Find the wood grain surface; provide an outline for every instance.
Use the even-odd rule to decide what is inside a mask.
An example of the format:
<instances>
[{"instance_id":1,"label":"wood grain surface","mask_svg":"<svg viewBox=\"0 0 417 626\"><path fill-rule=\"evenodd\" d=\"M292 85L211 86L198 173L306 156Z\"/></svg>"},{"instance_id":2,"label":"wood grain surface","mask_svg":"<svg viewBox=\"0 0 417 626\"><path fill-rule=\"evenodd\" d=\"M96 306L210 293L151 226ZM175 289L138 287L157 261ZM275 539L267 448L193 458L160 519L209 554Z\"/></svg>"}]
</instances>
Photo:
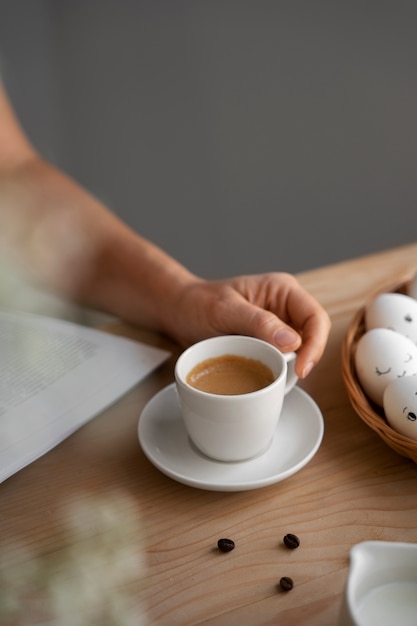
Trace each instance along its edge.
<instances>
[{"instance_id":1,"label":"wood grain surface","mask_svg":"<svg viewBox=\"0 0 417 626\"><path fill-rule=\"evenodd\" d=\"M237 625L336 626L348 570L350 547L363 540L417 541L417 467L413 462L398 455L361 421L350 406L341 377L341 345L350 320L371 294L396 281L407 280L417 269L417 244L299 274L298 279L325 306L332 318L332 330L324 357L306 381L299 383L319 404L325 420L325 437L315 457L299 473L273 486L237 493L205 491L181 485L159 472L143 455L137 440L137 424L142 408L157 391L173 381L173 367L179 349L163 338L129 326L114 323L107 330L171 349L172 358L122 399L45 456L0 485L0 624L10 626L52 623L61 626L95 624L125 626L132 624L233 626ZM237 544L233 551L225 554L216 550L219 537L230 537ZM281 542L287 532L298 534L302 545L290 551ZM284 593L278 585L281 576L291 576L295 587Z\"/></svg>"}]
</instances>

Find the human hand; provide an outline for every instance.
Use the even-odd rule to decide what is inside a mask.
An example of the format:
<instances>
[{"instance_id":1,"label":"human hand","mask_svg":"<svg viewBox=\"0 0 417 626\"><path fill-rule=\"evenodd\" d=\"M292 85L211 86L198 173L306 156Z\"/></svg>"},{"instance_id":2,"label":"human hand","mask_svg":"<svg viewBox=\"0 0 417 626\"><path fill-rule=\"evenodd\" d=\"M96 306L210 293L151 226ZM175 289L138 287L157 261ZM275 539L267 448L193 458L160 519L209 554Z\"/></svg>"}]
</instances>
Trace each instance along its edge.
<instances>
[{"instance_id":1,"label":"human hand","mask_svg":"<svg viewBox=\"0 0 417 626\"><path fill-rule=\"evenodd\" d=\"M243 276L219 281L193 281L182 289L169 325L169 333L183 345L188 345L205 337L226 334L241 334L254 336L267 341L279 348L283 352L297 350L296 371L299 378L305 378L322 356L326 345L330 328L330 320L327 313L311 294L307 292L291 274L283 273L269 273L267 274Z\"/></svg>"}]
</instances>

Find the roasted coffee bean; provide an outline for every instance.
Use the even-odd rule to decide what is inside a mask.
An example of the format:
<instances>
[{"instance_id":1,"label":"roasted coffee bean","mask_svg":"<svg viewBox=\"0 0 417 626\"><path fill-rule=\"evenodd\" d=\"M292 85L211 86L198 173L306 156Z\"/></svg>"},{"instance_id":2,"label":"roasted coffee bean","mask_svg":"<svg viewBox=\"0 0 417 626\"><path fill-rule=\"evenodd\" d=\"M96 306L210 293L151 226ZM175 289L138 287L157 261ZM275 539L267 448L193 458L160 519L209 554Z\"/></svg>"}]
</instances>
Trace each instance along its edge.
<instances>
[{"instance_id":1,"label":"roasted coffee bean","mask_svg":"<svg viewBox=\"0 0 417 626\"><path fill-rule=\"evenodd\" d=\"M300 539L295 535L291 533L289 533L284 536L283 541L287 548L291 549L295 549L299 547L300 543Z\"/></svg>"},{"instance_id":2,"label":"roasted coffee bean","mask_svg":"<svg viewBox=\"0 0 417 626\"><path fill-rule=\"evenodd\" d=\"M235 544L233 540L226 538L222 538L218 540L217 544L219 549L223 552L229 552L235 548Z\"/></svg>"},{"instance_id":3,"label":"roasted coffee bean","mask_svg":"<svg viewBox=\"0 0 417 626\"><path fill-rule=\"evenodd\" d=\"M293 589L294 583L292 579L292 578L285 576L280 579L280 586L283 591L289 591Z\"/></svg>"}]
</instances>

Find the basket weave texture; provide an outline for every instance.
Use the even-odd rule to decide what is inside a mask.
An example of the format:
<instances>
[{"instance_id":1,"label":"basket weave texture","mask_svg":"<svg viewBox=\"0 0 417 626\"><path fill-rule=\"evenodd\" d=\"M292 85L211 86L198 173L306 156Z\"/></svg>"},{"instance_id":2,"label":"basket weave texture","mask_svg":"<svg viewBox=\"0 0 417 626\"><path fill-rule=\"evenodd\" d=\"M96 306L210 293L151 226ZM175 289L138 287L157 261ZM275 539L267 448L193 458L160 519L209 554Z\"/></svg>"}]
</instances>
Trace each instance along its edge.
<instances>
[{"instance_id":1,"label":"basket weave texture","mask_svg":"<svg viewBox=\"0 0 417 626\"><path fill-rule=\"evenodd\" d=\"M366 305L356 313L349 326L342 347L342 375L349 399L354 409L362 420L372 429L394 450L401 455L409 458L417 464L417 441L397 433L386 421L383 409L372 402L363 391L356 376L355 363L355 354L357 343L366 330L364 321ZM401 283L384 290L385 293L389 291L407 294L407 283Z\"/></svg>"}]
</instances>

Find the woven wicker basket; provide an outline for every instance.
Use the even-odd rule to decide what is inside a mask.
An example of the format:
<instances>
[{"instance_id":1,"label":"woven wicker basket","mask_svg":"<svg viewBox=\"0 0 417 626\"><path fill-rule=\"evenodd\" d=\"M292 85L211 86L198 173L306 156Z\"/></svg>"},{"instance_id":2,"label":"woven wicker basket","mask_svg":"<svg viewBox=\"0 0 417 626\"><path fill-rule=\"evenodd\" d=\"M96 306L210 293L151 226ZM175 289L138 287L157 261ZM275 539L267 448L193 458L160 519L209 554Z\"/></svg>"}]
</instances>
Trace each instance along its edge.
<instances>
[{"instance_id":1,"label":"woven wicker basket","mask_svg":"<svg viewBox=\"0 0 417 626\"><path fill-rule=\"evenodd\" d=\"M356 374L354 360L355 351L358 341L365 331L364 319L366 305L357 312L349 326L342 348L342 374L345 386L352 406L365 423L372 429L393 449L402 456L410 458L417 464L417 441L400 434L390 427L385 418L383 409L372 402L366 395L359 384ZM390 292L407 293L407 282L394 285L377 293Z\"/></svg>"}]
</instances>

